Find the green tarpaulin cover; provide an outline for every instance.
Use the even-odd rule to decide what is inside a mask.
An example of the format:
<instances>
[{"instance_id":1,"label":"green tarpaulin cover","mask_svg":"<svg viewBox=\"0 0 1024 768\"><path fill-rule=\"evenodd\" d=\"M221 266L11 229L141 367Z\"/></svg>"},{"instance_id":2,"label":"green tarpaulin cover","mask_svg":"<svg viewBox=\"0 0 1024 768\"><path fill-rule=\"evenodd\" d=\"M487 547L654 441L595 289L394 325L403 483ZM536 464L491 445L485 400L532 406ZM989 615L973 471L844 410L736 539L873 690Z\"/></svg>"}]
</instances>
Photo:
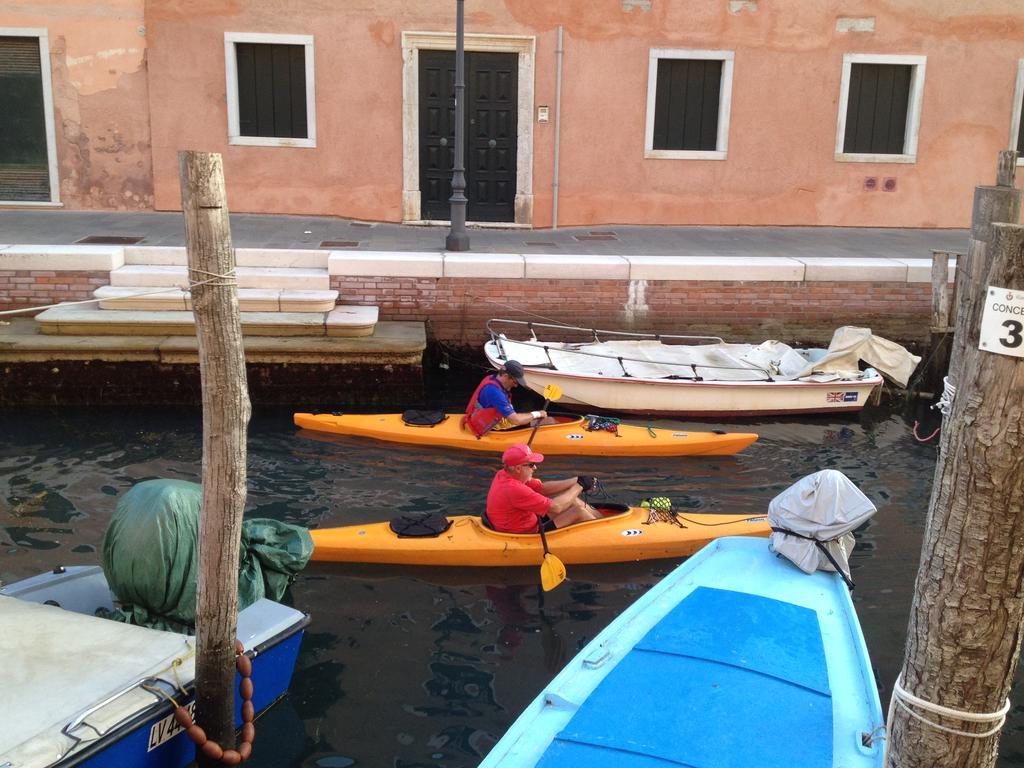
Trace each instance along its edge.
<instances>
[{"instance_id":1,"label":"green tarpaulin cover","mask_svg":"<svg viewBox=\"0 0 1024 768\"><path fill-rule=\"evenodd\" d=\"M149 480L135 485L119 501L103 540L102 566L109 584L121 605L108 617L153 628L194 633L198 568L198 539L201 485L181 480ZM305 528L270 519L248 519L243 522L238 584L239 610L243 609L262 597L279 600L295 574L307 564L313 549L311 537Z\"/></svg>"}]
</instances>

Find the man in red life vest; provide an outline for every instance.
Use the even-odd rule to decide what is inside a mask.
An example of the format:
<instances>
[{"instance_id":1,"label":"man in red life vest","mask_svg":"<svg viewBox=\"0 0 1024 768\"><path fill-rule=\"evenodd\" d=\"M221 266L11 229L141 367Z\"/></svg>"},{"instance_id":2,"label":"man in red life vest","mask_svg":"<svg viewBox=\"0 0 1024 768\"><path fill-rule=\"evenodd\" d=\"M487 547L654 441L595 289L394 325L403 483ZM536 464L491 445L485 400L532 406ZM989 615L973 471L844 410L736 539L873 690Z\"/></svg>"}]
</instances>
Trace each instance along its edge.
<instances>
[{"instance_id":1,"label":"man in red life vest","mask_svg":"<svg viewBox=\"0 0 1024 768\"><path fill-rule=\"evenodd\" d=\"M546 411L537 411L517 413L511 403L510 392L517 385L526 387L523 368L519 361L509 360L499 371L484 378L477 387L470 399L463 422L478 438L492 430L506 430L514 427L527 425L538 419L540 425L557 423L555 419L547 415Z\"/></svg>"},{"instance_id":2,"label":"man in red life vest","mask_svg":"<svg viewBox=\"0 0 1024 768\"><path fill-rule=\"evenodd\" d=\"M593 487L595 479L591 477L576 477L545 482L533 477L536 465L544 460L543 454L532 452L527 444L516 444L507 449L502 456L503 466L494 477L487 498L486 517L495 530L512 533L535 533L542 524L545 531L561 528L577 523L601 518L601 514L578 497L582 491Z\"/></svg>"}]
</instances>

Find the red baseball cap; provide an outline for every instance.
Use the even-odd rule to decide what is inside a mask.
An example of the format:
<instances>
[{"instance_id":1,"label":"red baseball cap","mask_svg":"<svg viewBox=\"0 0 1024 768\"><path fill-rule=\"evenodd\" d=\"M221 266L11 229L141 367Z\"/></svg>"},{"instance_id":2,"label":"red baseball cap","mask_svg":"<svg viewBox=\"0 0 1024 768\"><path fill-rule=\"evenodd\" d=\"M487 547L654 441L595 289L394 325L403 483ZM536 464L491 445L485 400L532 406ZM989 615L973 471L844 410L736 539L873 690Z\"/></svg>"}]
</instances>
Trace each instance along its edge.
<instances>
[{"instance_id":1,"label":"red baseball cap","mask_svg":"<svg viewBox=\"0 0 1024 768\"><path fill-rule=\"evenodd\" d=\"M539 453L532 452L529 446L525 444L515 444L503 452L502 458L503 464L508 467L514 467L529 463L536 463L543 462L544 456Z\"/></svg>"}]
</instances>

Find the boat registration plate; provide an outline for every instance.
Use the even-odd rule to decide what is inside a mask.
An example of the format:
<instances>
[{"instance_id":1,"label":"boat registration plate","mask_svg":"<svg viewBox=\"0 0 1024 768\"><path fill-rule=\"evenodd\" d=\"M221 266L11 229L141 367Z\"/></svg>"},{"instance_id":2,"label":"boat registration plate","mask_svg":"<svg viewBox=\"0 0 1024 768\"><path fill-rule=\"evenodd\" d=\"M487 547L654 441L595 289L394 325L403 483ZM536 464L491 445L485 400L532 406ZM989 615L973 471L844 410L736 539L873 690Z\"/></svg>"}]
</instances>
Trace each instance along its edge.
<instances>
[{"instance_id":1,"label":"boat registration plate","mask_svg":"<svg viewBox=\"0 0 1024 768\"><path fill-rule=\"evenodd\" d=\"M184 730L176 720L173 711L171 714L157 722L151 727L148 744L147 752L151 751L174 738ZM190 715L194 716L195 702L193 701L185 705Z\"/></svg>"}]
</instances>

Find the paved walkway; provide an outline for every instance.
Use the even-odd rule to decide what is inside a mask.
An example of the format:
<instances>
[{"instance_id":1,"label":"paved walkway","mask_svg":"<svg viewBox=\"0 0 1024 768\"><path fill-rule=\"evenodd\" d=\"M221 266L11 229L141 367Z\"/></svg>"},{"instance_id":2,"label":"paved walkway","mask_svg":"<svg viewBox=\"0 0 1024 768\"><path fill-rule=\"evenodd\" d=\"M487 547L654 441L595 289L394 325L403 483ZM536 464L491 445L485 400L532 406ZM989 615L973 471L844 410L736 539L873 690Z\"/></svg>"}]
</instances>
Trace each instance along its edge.
<instances>
[{"instance_id":1,"label":"paved walkway","mask_svg":"<svg viewBox=\"0 0 1024 768\"><path fill-rule=\"evenodd\" d=\"M966 252L969 230L808 227L703 227L603 226L550 229L470 229L471 251L479 253L548 253L625 255L930 258L932 249ZM330 248L369 251L442 251L448 228L360 222L328 217L233 214L231 218L233 242L236 247L298 249ZM0 210L0 244L68 245L93 236L131 236L144 238L138 245L185 245L182 213L145 213Z\"/></svg>"}]
</instances>

